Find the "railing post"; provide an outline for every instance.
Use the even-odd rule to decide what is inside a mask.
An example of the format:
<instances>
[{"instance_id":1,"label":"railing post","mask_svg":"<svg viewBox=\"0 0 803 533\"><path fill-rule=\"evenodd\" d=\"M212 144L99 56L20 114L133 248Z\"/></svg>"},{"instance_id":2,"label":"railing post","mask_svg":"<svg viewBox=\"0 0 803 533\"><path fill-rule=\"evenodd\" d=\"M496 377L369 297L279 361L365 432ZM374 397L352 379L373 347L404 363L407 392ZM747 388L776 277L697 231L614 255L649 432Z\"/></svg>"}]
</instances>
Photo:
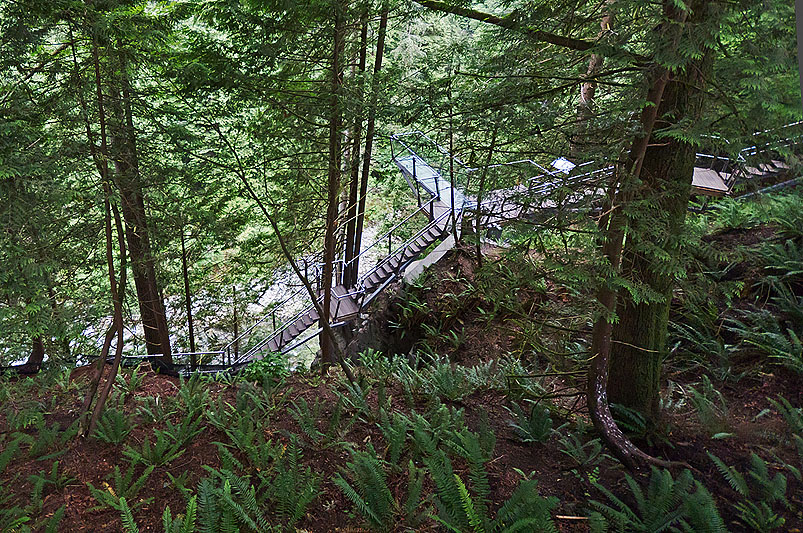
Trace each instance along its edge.
<instances>
[{"instance_id":1,"label":"railing post","mask_svg":"<svg viewBox=\"0 0 803 533\"><path fill-rule=\"evenodd\" d=\"M436 198L439 199L440 199L439 181L439 174L436 174L435 178L436 192Z\"/></svg>"},{"instance_id":2,"label":"railing post","mask_svg":"<svg viewBox=\"0 0 803 533\"><path fill-rule=\"evenodd\" d=\"M421 207L421 203L420 188L419 184L417 180L415 180L416 188L417 200L417 204L419 208Z\"/></svg>"},{"instance_id":3,"label":"railing post","mask_svg":"<svg viewBox=\"0 0 803 533\"><path fill-rule=\"evenodd\" d=\"M388 254L390 254L392 250L391 238L392 234L393 233L389 233L388 236Z\"/></svg>"}]
</instances>

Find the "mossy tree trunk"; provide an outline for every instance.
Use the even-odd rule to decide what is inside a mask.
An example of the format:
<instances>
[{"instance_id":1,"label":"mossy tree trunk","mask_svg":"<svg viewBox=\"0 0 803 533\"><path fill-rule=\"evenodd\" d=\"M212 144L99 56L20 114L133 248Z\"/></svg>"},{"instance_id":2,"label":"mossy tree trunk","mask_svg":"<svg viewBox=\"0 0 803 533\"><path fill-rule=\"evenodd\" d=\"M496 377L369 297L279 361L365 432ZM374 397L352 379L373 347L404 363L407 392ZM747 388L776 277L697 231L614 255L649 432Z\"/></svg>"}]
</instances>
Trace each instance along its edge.
<instances>
[{"instance_id":1,"label":"mossy tree trunk","mask_svg":"<svg viewBox=\"0 0 803 533\"><path fill-rule=\"evenodd\" d=\"M631 218L622 259L622 275L633 283L641 296L637 299L625 291L620 291L617 309L618 322L614 327L610 359L609 400L637 410L654 422L658 417L661 367L667 355L668 322L673 289L677 278L682 274L681 250L684 237L684 225L690 194L696 150L691 142L675 137L660 136L660 131L680 123L692 124L698 121L701 114L704 97L702 89L706 78L711 72L711 57L709 53L702 59L691 63L684 73L675 76L669 81L659 108L659 119L645 157L640 176L642 184L633 204L635 216Z\"/></svg>"}]
</instances>

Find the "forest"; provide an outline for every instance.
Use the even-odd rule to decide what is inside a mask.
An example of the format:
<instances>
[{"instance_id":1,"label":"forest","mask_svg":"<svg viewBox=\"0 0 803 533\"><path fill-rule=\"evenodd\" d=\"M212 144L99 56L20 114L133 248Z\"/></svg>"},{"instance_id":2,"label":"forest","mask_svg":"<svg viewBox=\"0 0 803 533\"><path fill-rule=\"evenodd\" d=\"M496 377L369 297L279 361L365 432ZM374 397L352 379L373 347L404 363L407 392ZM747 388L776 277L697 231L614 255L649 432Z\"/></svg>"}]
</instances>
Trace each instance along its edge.
<instances>
[{"instance_id":1,"label":"forest","mask_svg":"<svg viewBox=\"0 0 803 533\"><path fill-rule=\"evenodd\" d=\"M775 0L485 0L3 0L0 4L0 532L209 532L257 531L648 532L800 531L803 526L803 113L793 2Z\"/></svg>"}]
</instances>

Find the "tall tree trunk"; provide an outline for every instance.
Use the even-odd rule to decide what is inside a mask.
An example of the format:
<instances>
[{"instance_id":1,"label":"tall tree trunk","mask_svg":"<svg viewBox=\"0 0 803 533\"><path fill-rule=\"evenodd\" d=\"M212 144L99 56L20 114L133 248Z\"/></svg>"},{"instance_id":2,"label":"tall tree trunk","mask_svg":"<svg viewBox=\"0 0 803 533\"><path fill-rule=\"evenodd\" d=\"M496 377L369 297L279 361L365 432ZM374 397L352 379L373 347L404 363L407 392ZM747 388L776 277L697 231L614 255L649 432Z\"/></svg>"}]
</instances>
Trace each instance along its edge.
<instances>
[{"instance_id":1,"label":"tall tree trunk","mask_svg":"<svg viewBox=\"0 0 803 533\"><path fill-rule=\"evenodd\" d=\"M611 350L609 391L610 401L638 410L654 421L658 416L661 364L667 354L667 335L669 312L685 218L690 194L696 150L694 144L675 138L668 138L653 142L648 148L641 174L642 187L633 202L639 214L632 219L622 262L622 275L645 285L662 299L636 303L626 294L620 293L617 314L619 321L614 328ZM702 89L712 67L711 53L707 53L702 60L693 62L682 75L672 79L666 87L659 111L661 118L655 128L662 128L682 120L691 124L700 119L704 97Z\"/></svg>"},{"instance_id":2,"label":"tall tree trunk","mask_svg":"<svg viewBox=\"0 0 803 533\"><path fill-rule=\"evenodd\" d=\"M613 324L611 316L616 309L617 293L608 282L600 288L597 298L605 311L595 322L592 337L591 352L594 356L590 366L587 384L587 399L589 412L596 430L621 462L631 469L635 469L645 462L658 462L637 449L617 426L611 414L608 402L609 365ZM648 77L647 105L642 109L640 116L641 132L633 141L626 161L618 170L620 187L609 216L603 217L605 239L601 250L615 276L620 270L623 245L628 219L624 209L629 207L633 186L640 176L646 153L666 86L671 74L666 68L656 64L652 67ZM664 11L667 19L663 26L665 51L675 51L679 43L683 27L689 12L678 10L671 0L665 0Z\"/></svg>"},{"instance_id":3,"label":"tall tree trunk","mask_svg":"<svg viewBox=\"0 0 803 533\"><path fill-rule=\"evenodd\" d=\"M182 224L181 235L182 269L182 275L184 284L187 319L189 333L190 353L190 364L192 371L197 367L196 351L192 310L191 297L188 269L186 248L185 243L184 227Z\"/></svg>"},{"instance_id":4,"label":"tall tree trunk","mask_svg":"<svg viewBox=\"0 0 803 533\"><path fill-rule=\"evenodd\" d=\"M476 220L476 251L478 268L482 268L482 252L481 248L482 220L482 205L485 185L488 169L491 163L494 151L496 147L497 136L499 127L498 121L494 121L491 139L487 157L483 168L481 172L477 197Z\"/></svg>"},{"instance_id":5,"label":"tall tree trunk","mask_svg":"<svg viewBox=\"0 0 803 533\"><path fill-rule=\"evenodd\" d=\"M126 255L125 240L123 234L123 225L118 211L115 206L109 204L110 187L106 185L107 196L105 203L106 222L107 258L110 282L110 290L113 302L114 318L113 328L116 329L118 339L112 367L94 407L85 435L91 435L95 429L116 378L122 358L122 353L124 341L123 334L122 302L124 295L126 280ZM120 258L120 271L119 282L115 283L115 278L111 239L110 206L113 210Z\"/></svg>"},{"instance_id":6,"label":"tall tree trunk","mask_svg":"<svg viewBox=\"0 0 803 533\"><path fill-rule=\"evenodd\" d=\"M384 3L381 9L380 24L378 32L376 53L370 92L370 98L366 130L365 152L363 157L363 161L358 204L357 219L354 240L353 265L351 271L352 285L356 284L359 271L359 258L364 222L367 187L370 171L372 151L375 129L375 123L377 103L377 95L379 87L379 74L382 67L389 9L388 4Z\"/></svg>"},{"instance_id":7,"label":"tall tree trunk","mask_svg":"<svg viewBox=\"0 0 803 533\"><path fill-rule=\"evenodd\" d=\"M167 365L172 364L170 342L164 306L155 272L155 262L151 249L149 228L139 170L135 131L132 118L130 86L125 56L123 50L118 50L119 63L117 80L112 85L112 114L115 119L112 123L111 146L115 169L114 180L120 194L128 248L143 326L147 352L151 355L161 354L162 361Z\"/></svg>"},{"instance_id":8,"label":"tall tree trunk","mask_svg":"<svg viewBox=\"0 0 803 533\"><path fill-rule=\"evenodd\" d=\"M92 157L101 178L104 195L104 216L106 235L106 255L109 271L110 291L116 291L116 283L113 267L113 259L111 245L111 222L108 208L110 193L110 174L108 166L109 154L107 136L105 102L103 96L99 54L97 41L93 32L85 26L84 30L91 35L95 92L100 132L100 155L98 153L88 118L88 108L83 98L79 95L79 103L82 108L85 119L85 127ZM106 332L100 355L96 363L92 377L81 408L81 423L83 431L85 418L88 414L97 390L114 335L119 330L115 312L112 326ZM74 46L73 55L76 76L80 76Z\"/></svg>"},{"instance_id":9,"label":"tall tree trunk","mask_svg":"<svg viewBox=\"0 0 803 533\"><path fill-rule=\"evenodd\" d=\"M358 111L355 116L354 123L350 163L350 178L348 203L344 261L346 265L343 277L344 284L350 288L356 283L356 277L352 273L353 267L351 263L354 257L355 247L357 215L360 169L359 165L364 103L364 79L366 67L368 22L368 7L366 7L361 18L360 44L358 70Z\"/></svg>"},{"instance_id":10,"label":"tall tree trunk","mask_svg":"<svg viewBox=\"0 0 803 533\"><path fill-rule=\"evenodd\" d=\"M343 74L342 56L344 47L345 27L344 17L346 8L341 1L335 0L333 5L335 11L332 60L331 65L329 135L329 153L327 189L327 210L324 243L323 269L321 286L323 298L321 321L329 323L331 319L331 302L336 239L336 230L338 215L338 202L341 183L341 137L342 119L341 98ZM336 362L331 338L322 332L320 339L323 367Z\"/></svg>"},{"instance_id":11,"label":"tall tree trunk","mask_svg":"<svg viewBox=\"0 0 803 533\"><path fill-rule=\"evenodd\" d=\"M570 145L570 157L576 158L581 155L588 139L588 124L593 116L593 107L597 84L595 77L601 72L604 62L604 56L600 54L592 54L589 63L585 77L585 81L581 84L579 101L577 107L577 123L576 130ZM603 15L600 21L600 31L597 37L599 41L610 29L613 20L608 8L615 0L606 0L603 10Z\"/></svg>"}]
</instances>

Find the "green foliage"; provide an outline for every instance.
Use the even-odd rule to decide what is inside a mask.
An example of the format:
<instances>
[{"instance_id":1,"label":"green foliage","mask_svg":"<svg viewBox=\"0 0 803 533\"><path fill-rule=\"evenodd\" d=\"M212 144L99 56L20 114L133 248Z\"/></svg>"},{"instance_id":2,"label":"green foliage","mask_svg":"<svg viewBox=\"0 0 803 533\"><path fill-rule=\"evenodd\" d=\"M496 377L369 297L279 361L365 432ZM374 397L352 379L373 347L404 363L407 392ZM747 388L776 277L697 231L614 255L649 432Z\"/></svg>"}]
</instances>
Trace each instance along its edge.
<instances>
[{"instance_id":1,"label":"green foliage","mask_svg":"<svg viewBox=\"0 0 803 533\"><path fill-rule=\"evenodd\" d=\"M728 329L739 336L744 346L756 349L766 354L776 363L791 369L799 374L803 374L803 343L798 332L790 327L784 327L781 321L768 310L741 311L744 321L737 319L731 319Z\"/></svg>"},{"instance_id":2,"label":"green foliage","mask_svg":"<svg viewBox=\"0 0 803 533\"><path fill-rule=\"evenodd\" d=\"M717 438L721 438L729 435L728 431L729 426L727 405L723 396L713 385L707 375L703 375L699 389L689 386L688 389L689 401L694 407L698 418L701 424L712 437Z\"/></svg>"},{"instance_id":3,"label":"green foliage","mask_svg":"<svg viewBox=\"0 0 803 533\"><path fill-rule=\"evenodd\" d=\"M410 425L409 418L398 412L394 412L390 415L384 408L380 413L380 421L377 425L381 431L386 443L386 454L385 458L389 464L394 465L398 464L405 446Z\"/></svg>"},{"instance_id":4,"label":"green foliage","mask_svg":"<svg viewBox=\"0 0 803 533\"><path fill-rule=\"evenodd\" d=\"M294 438L290 445L286 448L284 453L278 456L274 467L275 475L268 484L268 497L274 505L275 509L286 529L290 530L305 514L309 505L319 496L320 477L309 467L303 467L301 448Z\"/></svg>"},{"instance_id":5,"label":"green foliage","mask_svg":"<svg viewBox=\"0 0 803 533\"><path fill-rule=\"evenodd\" d=\"M136 411L142 418L145 423L152 423L156 424L160 423L175 413L176 409L170 400L163 399L160 396L150 397L139 398L141 404Z\"/></svg>"},{"instance_id":6,"label":"green foliage","mask_svg":"<svg viewBox=\"0 0 803 533\"><path fill-rule=\"evenodd\" d=\"M260 532L269 530L270 526L262 511L264 499L247 477L242 477L227 469L216 470L204 465L205 468L213 477L204 479L199 483L197 492L198 502L198 522L200 531L249 531Z\"/></svg>"},{"instance_id":7,"label":"green foliage","mask_svg":"<svg viewBox=\"0 0 803 533\"><path fill-rule=\"evenodd\" d=\"M472 488L467 487L462 478L453 471L451 462L443 452L439 451L425 461L430 475L436 486L436 493L434 501L438 514L431 516L449 531L460 532L470 531L479 532L494 532L535 531L558 532L551 518L551 512L559 501L554 497L544 498L538 494L537 483L533 480L523 480L508 500L503 503L495 517L490 516L488 511L487 472L472 474ZM485 487L477 486L477 482L484 480Z\"/></svg>"},{"instance_id":8,"label":"green foliage","mask_svg":"<svg viewBox=\"0 0 803 533\"><path fill-rule=\"evenodd\" d=\"M126 400L138 389L144 379L144 375L140 373L141 365L136 365L128 375L128 379L126 379L126 375L122 372L117 374L115 380L115 388L120 394L123 399Z\"/></svg>"},{"instance_id":9,"label":"green foliage","mask_svg":"<svg viewBox=\"0 0 803 533\"><path fill-rule=\"evenodd\" d=\"M558 435L558 440L561 446L560 451L571 459L573 464L574 469L589 471L594 467L599 464L602 459L602 446L600 438L595 438L584 441L584 436L582 431L569 431L564 435L562 431L557 431Z\"/></svg>"},{"instance_id":10,"label":"green foliage","mask_svg":"<svg viewBox=\"0 0 803 533\"><path fill-rule=\"evenodd\" d=\"M122 512L122 504L121 499L125 498L128 501L134 501L150 476L154 469L153 465L146 467L140 475L135 478L136 472L136 465L130 464L125 474L121 474L119 467L115 465L114 471L109 477L112 482L111 484L104 482L104 488L95 488L92 483L87 483L90 492L100 505L97 509L109 507ZM136 509L153 501L153 497L142 499L138 499L132 509Z\"/></svg>"},{"instance_id":11,"label":"green foliage","mask_svg":"<svg viewBox=\"0 0 803 533\"><path fill-rule=\"evenodd\" d=\"M785 397L779 395L777 400L769 398L767 399L783 418L791 435L803 435L803 408L794 408L791 404Z\"/></svg>"},{"instance_id":12,"label":"green foliage","mask_svg":"<svg viewBox=\"0 0 803 533\"><path fill-rule=\"evenodd\" d=\"M426 382L431 393L447 399L451 401L460 401L474 392L475 388L469 382L463 367L457 365L453 365L446 360L436 360L432 364L425 375Z\"/></svg>"},{"instance_id":13,"label":"green foliage","mask_svg":"<svg viewBox=\"0 0 803 533\"><path fill-rule=\"evenodd\" d=\"M62 472L59 472L59 461L54 461L49 474L42 470L37 474L33 474L29 476L29 480L33 486L33 495L31 502L40 502L44 494L43 490L47 485L51 485L56 491L60 491L73 482L75 478L66 475Z\"/></svg>"},{"instance_id":14,"label":"green foliage","mask_svg":"<svg viewBox=\"0 0 803 533\"><path fill-rule=\"evenodd\" d=\"M396 503L388 484L383 461L377 457L374 448L369 444L367 453L356 450L351 450L351 462L347 463L343 471L351 480L354 486L350 485L340 472L336 474L333 481L351 501L360 513L369 523L373 529L381 531L389 529L394 519Z\"/></svg>"},{"instance_id":15,"label":"green foliage","mask_svg":"<svg viewBox=\"0 0 803 533\"><path fill-rule=\"evenodd\" d=\"M121 519L126 533L139 533L138 527L133 517L132 511L129 507L125 498L121 496L120 501L119 499Z\"/></svg>"},{"instance_id":16,"label":"green foliage","mask_svg":"<svg viewBox=\"0 0 803 533\"><path fill-rule=\"evenodd\" d=\"M97 424L93 437L104 442L117 445L125 441L128 436L133 429L133 426L129 417L123 412L113 407L109 407L104 410Z\"/></svg>"},{"instance_id":17,"label":"green foliage","mask_svg":"<svg viewBox=\"0 0 803 533\"><path fill-rule=\"evenodd\" d=\"M168 505L165 509L162 518L164 533L194 533L197 513L197 496L191 496L187 503L186 509L183 515L179 514L174 518Z\"/></svg>"},{"instance_id":18,"label":"green foliage","mask_svg":"<svg viewBox=\"0 0 803 533\"><path fill-rule=\"evenodd\" d=\"M548 407L539 407L536 402L531 402L528 414L516 403L512 403L512 408L507 408L510 413L514 416L514 420L509 421L509 425L512 427L518 439L525 443L542 443L549 439L552 432L552 420L550 416L550 411Z\"/></svg>"},{"instance_id":19,"label":"green foliage","mask_svg":"<svg viewBox=\"0 0 803 533\"><path fill-rule=\"evenodd\" d=\"M635 504L631 506L598 483L594 485L606 496L611 505L594 500L590 503L594 511L594 522L599 530L632 531L652 532L668 530L672 528L688 532L703 531L722 532L726 531L724 524L709 493L694 479L689 471L685 469L675 480L669 471L653 467L645 492L636 480L628 475L625 478Z\"/></svg>"},{"instance_id":20,"label":"green foliage","mask_svg":"<svg viewBox=\"0 0 803 533\"><path fill-rule=\"evenodd\" d=\"M243 368L240 372L241 379L250 382L261 382L266 378L277 380L281 380L289 375L289 370L286 356L277 352L268 352L260 359L251 362Z\"/></svg>"},{"instance_id":21,"label":"green foliage","mask_svg":"<svg viewBox=\"0 0 803 533\"><path fill-rule=\"evenodd\" d=\"M727 465L712 453L706 452L721 474L726 480L733 490L741 496L742 500L734 503L733 507L739 514L740 520L749 527L757 531L767 532L780 527L785 523L785 519L773 511L773 503L777 502L788 508L789 503L786 497L787 487L786 477L780 473L771 475L765 461L755 454L751 454L748 477L743 476L740 472L733 467Z\"/></svg>"},{"instance_id":22,"label":"green foliage","mask_svg":"<svg viewBox=\"0 0 803 533\"><path fill-rule=\"evenodd\" d=\"M179 422L174 424L169 419L165 420L165 434L180 448L184 448L198 435L203 431L202 424L203 420L198 410L189 410Z\"/></svg>"},{"instance_id":23,"label":"green foliage","mask_svg":"<svg viewBox=\"0 0 803 533\"><path fill-rule=\"evenodd\" d=\"M174 440L167 431L153 430L157 440L152 444L150 438L146 437L143 441L141 448L138 450L128 444L123 454L131 460L132 464L142 463L147 466L158 467L173 461L184 453L181 442Z\"/></svg>"},{"instance_id":24,"label":"green foliage","mask_svg":"<svg viewBox=\"0 0 803 533\"><path fill-rule=\"evenodd\" d=\"M178 396L184 408L185 418L203 415L209 402L208 381L204 380L201 374L196 373L186 380L181 376Z\"/></svg>"}]
</instances>

